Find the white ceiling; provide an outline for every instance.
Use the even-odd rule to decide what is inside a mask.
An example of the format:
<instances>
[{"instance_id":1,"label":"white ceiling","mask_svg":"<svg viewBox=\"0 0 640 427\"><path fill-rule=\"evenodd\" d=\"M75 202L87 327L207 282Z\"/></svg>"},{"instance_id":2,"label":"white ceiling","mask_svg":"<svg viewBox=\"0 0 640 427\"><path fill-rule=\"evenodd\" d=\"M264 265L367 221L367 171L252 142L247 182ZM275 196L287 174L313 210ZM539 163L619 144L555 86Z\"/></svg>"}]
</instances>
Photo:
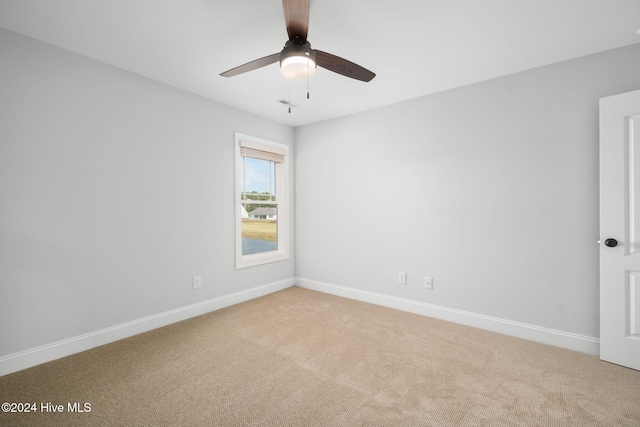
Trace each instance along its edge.
<instances>
[{"instance_id":1,"label":"white ceiling","mask_svg":"<svg viewBox=\"0 0 640 427\"><path fill-rule=\"evenodd\" d=\"M287 125L296 126L345 115L556 62L640 42L640 0L311 0L308 38L313 47L353 61L378 74L371 82L365 83L344 77L320 68L310 80L311 100L306 100L306 80L292 82L291 101L299 106L290 114L278 100L289 98L289 81L282 76L277 64L231 78L219 77L221 72L250 61L280 51L287 39L281 1L275 0L0 0L0 26L115 66L242 109Z\"/></svg>"}]
</instances>

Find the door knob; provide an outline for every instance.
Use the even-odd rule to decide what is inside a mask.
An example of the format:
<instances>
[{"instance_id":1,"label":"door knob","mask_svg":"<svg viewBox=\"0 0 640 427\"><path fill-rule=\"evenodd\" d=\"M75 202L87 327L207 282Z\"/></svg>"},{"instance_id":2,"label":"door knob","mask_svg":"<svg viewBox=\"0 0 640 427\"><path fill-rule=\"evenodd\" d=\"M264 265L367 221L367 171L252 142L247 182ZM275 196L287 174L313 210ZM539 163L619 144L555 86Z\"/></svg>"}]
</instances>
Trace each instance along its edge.
<instances>
[{"instance_id":1,"label":"door knob","mask_svg":"<svg viewBox=\"0 0 640 427\"><path fill-rule=\"evenodd\" d=\"M606 242L604 242L607 247L616 247L618 244L617 240L612 238L609 238L604 241Z\"/></svg>"}]
</instances>

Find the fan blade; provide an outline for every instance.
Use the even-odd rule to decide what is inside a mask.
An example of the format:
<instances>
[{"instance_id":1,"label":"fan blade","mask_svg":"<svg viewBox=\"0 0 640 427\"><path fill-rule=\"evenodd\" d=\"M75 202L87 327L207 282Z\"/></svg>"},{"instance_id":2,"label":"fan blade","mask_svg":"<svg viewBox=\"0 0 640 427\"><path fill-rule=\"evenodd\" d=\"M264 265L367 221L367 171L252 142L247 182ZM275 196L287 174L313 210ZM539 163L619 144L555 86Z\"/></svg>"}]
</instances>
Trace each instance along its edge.
<instances>
[{"instance_id":1,"label":"fan blade","mask_svg":"<svg viewBox=\"0 0 640 427\"><path fill-rule=\"evenodd\" d=\"M317 65L344 76L363 81L368 82L374 78L376 74L354 63L339 57L319 50L315 50L316 54L316 63Z\"/></svg>"},{"instance_id":2,"label":"fan blade","mask_svg":"<svg viewBox=\"0 0 640 427\"><path fill-rule=\"evenodd\" d=\"M290 41L301 44L306 43L309 23L309 0L282 0L287 32Z\"/></svg>"},{"instance_id":3,"label":"fan blade","mask_svg":"<svg viewBox=\"0 0 640 427\"><path fill-rule=\"evenodd\" d=\"M279 61L280 57L280 53L276 53L271 55L255 60L231 69L220 74L220 76L226 77L230 77L260 68L271 64Z\"/></svg>"}]
</instances>

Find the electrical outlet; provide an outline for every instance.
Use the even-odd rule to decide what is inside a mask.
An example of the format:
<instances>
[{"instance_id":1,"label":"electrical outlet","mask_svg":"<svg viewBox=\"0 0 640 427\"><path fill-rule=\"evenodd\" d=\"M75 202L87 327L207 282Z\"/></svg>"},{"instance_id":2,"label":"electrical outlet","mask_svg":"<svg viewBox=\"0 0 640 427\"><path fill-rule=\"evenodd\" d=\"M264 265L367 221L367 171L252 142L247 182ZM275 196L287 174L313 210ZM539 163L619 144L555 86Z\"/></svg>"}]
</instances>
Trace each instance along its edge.
<instances>
[{"instance_id":1,"label":"electrical outlet","mask_svg":"<svg viewBox=\"0 0 640 427\"><path fill-rule=\"evenodd\" d=\"M193 282L193 287L194 289L199 288L202 286L202 280L201 276L197 275L199 276L194 276L193 279L192 284Z\"/></svg>"},{"instance_id":2,"label":"electrical outlet","mask_svg":"<svg viewBox=\"0 0 640 427\"><path fill-rule=\"evenodd\" d=\"M406 284L407 276L406 278L406 273L403 272L399 272L398 275L398 283L404 285Z\"/></svg>"},{"instance_id":3,"label":"electrical outlet","mask_svg":"<svg viewBox=\"0 0 640 427\"><path fill-rule=\"evenodd\" d=\"M424 277L424 287L427 289L433 289L433 278L429 277Z\"/></svg>"}]
</instances>

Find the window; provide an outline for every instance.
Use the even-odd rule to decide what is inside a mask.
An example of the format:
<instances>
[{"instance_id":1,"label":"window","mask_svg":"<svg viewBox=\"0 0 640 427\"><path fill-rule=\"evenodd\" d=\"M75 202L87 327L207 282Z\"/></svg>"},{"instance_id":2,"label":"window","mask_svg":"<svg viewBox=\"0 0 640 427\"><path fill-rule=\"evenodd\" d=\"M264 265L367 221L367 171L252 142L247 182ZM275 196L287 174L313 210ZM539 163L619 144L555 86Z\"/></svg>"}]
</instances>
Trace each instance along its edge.
<instances>
[{"instance_id":1,"label":"window","mask_svg":"<svg viewBox=\"0 0 640 427\"><path fill-rule=\"evenodd\" d=\"M288 259L289 255L288 192L288 147L285 145L242 134L236 132L235 139L236 167L236 265L237 269Z\"/></svg>"}]
</instances>

